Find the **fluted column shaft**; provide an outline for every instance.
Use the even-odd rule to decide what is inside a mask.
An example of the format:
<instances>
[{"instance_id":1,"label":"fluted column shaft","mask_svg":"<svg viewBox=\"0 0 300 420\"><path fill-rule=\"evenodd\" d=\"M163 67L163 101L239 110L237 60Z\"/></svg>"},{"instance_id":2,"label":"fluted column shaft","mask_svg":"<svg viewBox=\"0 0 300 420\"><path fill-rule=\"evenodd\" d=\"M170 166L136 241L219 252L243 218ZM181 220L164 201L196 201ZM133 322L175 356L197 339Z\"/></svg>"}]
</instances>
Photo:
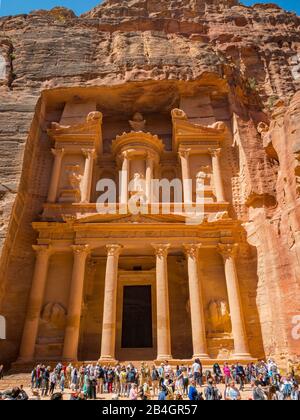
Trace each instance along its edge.
<instances>
[{"instance_id":1,"label":"fluted column shaft","mask_svg":"<svg viewBox=\"0 0 300 420\"><path fill-rule=\"evenodd\" d=\"M201 246L200 244L185 244L184 247L186 252L188 264L189 286L190 303L191 317L192 333L193 349L194 353L193 358L208 359L206 334L204 305L203 298L203 287L199 270L199 250Z\"/></svg>"},{"instance_id":2,"label":"fluted column shaft","mask_svg":"<svg viewBox=\"0 0 300 420\"><path fill-rule=\"evenodd\" d=\"M153 177L154 163L153 156L149 155L147 156L146 165L146 190L147 204L152 203L152 183Z\"/></svg>"},{"instance_id":3,"label":"fluted column shaft","mask_svg":"<svg viewBox=\"0 0 300 420\"><path fill-rule=\"evenodd\" d=\"M76 361L77 359L78 348L80 329L81 310L82 308L83 296L84 280L85 276L86 260L90 250L89 245L74 245L72 247L74 255L73 269L71 282L66 325L63 352L63 360L69 360Z\"/></svg>"},{"instance_id":4,"label":"fluted column shaft","mask_svg":"<svg viewBox=\"0 0 300 420\"><path fill-rule=\"evenodd\" d=\"M225 195L223 182L222 177L221 164L220 159L221 149L217 149L215 150L210 150L210 151L212 158L212 164L214 180L216 194L217 202L225 202Z\"/></svg>"},{"instance_id":5,"label":"fluted column shaft","mask_svg":"<svg viewBox=\"0 0 300 420\"><path fill-rule=\"evenodd\" d=\"M128 153L124 152L122 155L123 159L122 164L121 181L120 192L120 204L125 205L129 204L128 203L128 194L129 174L129 158Z\"/></svg>"},{"instance_id":6,"label":"fluted column shaft","mask_svg":"<svg viewBox=\"0 0 300 420\"><path fill-rule=\"evenodd\" d=\"M238 251L238 245L236 244L232 245L220 244L219 249L224 261L226 281L232 328L232 333L234 341L234 353L233 357L239 359L244 359L251 358L249 351L249 348L241 299L239 282L237 272L235 258Z\"/></svg>"},{"instance_id":7,"label":"fluted column shaft","mask_svg":"<svg viewBox=\"0 0 300 420\"><path fill-rule=\"evenodd\" d=\"M192 202L192 191L191 187L192 187L190 172L190 168L189 155L190 151L191 150L187 149L185 150L181 150L180 149L179 154L181 161L182 173L183 189L184 201L185 205L190 205Z\"/></svg>"},{"instance_id":8,"label":"fluted column shaft","mask_svg":"<svg viewBox=\"0 0 300 420\"><path fill-rule=\"evenodd\" d=\"M84 203L89 203L91 199L91 192L93 173L94 160L96 155L95 154L95 150L93 149L83 149L82 151L85 157L85 165L82 183L81 194L81 202Z\"/></svg>"},{"instance_id":9,"label":"fluted column shaft","mask_svg":"<svg viewBox=\"0 0 300 420\"><path fill-rule=\"evenodd\" d=\"M122 248L122 246L118 244L107 245L107 260L105 282L104 302L102 335L101 350L101 355L100 360L107 361L115 361L116 331L117 293L118 279L118 266L119 258Z\"/></svg>"},{"instance_id":10,"label":"fluted column shaft","mask_svg":"<svg viewBox=\"0 0 300 420\"><path fill-rule=\"evenodd\" d=\"M57 193L58 187L61 171L62 161L64 154L64 149L52 149L52 153L54 156L54 162L52 170L51 178L47 201L50 203L55 203L57 200Z\"/></svg>"},{"instance_id":11,"label":"fluted column shaft","mask_svg":"<svg viewBox=\"0 0 300 420\"><path fill-rule=\"evenodd\" d=\"M42 308L48 271L49 261L51 253L51 249L49 245L37 245L32 247L36 252L36 260L34 273L27 308L27 312L19 354L19 359L23 361L30 361L34 359L35 347L38 334L39 321Z\"/></svg>"},{"instance_id":12,"label":"fluted column shaft","mask_svg":"<svg viewBox=\"0 0 300 420\"><path fill-rule=\"evenodd\" d=\"M166 244L153 244L156 256L156 285L157 307L157 360L167 360L172 359L171 346L170 315L168 281L168 271L167 262L168 252L170 245Z\"/></svg>"}]
</instances>

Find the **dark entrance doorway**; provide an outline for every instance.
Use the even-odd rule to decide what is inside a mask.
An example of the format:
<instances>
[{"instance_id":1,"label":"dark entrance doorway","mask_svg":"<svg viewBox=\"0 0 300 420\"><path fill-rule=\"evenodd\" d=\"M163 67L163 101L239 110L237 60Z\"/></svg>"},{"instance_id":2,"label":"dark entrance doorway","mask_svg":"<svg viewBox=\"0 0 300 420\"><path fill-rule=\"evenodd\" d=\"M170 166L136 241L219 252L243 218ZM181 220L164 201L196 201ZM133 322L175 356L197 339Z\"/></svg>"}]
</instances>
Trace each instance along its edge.
<instances>
[{"instance_id":1,"label":"dark entrance doorway","mask_svg":"<svg viewBox=\"0 0 300 420\"><path fill-rule=\"evenodd\" d=\"M123 312L122 335L122 348L153 348L152 325L152 307L151 286L124 286L123 303Z\"/></svg>"}]
</instances>

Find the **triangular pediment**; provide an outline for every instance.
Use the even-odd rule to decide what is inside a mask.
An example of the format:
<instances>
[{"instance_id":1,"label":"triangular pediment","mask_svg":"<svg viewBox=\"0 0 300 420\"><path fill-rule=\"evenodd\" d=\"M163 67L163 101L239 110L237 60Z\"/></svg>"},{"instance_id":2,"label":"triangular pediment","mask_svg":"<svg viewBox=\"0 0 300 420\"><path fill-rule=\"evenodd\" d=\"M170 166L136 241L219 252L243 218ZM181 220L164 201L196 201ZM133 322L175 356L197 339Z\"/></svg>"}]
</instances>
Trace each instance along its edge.
<instances>
[{"instance_id":1,"label":"triangular pediment","mask_svg":"<svg viewBox=\"0 0 300 420\"><path fill-rule=\"evenodd\" d=\"M114 214L96 214L90 215L80 216L77 220L77 222L82 223L116 223L120 224L124 223L129 224L146 224L169 223L184 223L186 219L184 216L168 214L153 215L139 214L135 215L131 214L124 215Z\"/></svg>"}]
</instances>

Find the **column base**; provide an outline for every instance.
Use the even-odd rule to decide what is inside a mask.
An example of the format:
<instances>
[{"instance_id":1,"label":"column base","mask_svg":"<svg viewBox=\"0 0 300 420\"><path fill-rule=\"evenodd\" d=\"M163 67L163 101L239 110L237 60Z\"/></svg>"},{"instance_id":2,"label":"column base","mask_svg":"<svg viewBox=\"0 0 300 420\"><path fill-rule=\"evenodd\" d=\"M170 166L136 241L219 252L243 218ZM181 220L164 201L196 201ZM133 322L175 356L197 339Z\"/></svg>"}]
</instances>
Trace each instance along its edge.
<instances>
[{"instance_id":1,"label":"column base","mask_svg":"<svg viewBox=\"0 0 300 420\"><path fill-rule=\"evenodd\" d=\"M192 356L192 359L200 359L200 361L203 360L211 360L211 359L208 354L204 354L204 353L202 354L196 354Z\"/></svg>"},{"instance_id":2,"label":"column base","mask_svg":"<svg viewBox=\"0 0 300 420\"><path fill-rule=\"evenodd\" d=\"M109 356L101 356L99 360L99 363L106 364L116 364L117 362L118 361L114 358Z\"/></svg>"},{"instance_id":3,"label":"column base","mask_svg":"<svg viewBox=\"0 0 300 420\"><path fill-rule=\"evenodd\" d=\"M18 365L22 364L26 364L30 363L34 364L35 362L35 358L33 357L18 357L18 358L14 364L18 364Z\"/></svg>"},{"instance_id":4,"label":"column base","mask_svg":"<svg viewBox=\"0 0 300 420\"><path fill-rule=\"evenodd\" d=\"M156 359L156 361L162 362L167 361L169 361L173 359L172 355L158 355Z\"/></svg>"},{"instance_id":5,"label":"column base","mask_svg":"<svg viewBox=\"0 0 300 420\"><path fill-rule=\"evenodd\" d=\"M254 360L254 358L248 353L235 353L231 355L231 359L238 360L243 360L241 361L248 360Z\"/></svg>"},{"instance_id":6,"label":"column base","mask_svg":"<svg viewBox=\"0 0 300 420\"><path fill-rule=\"evenodd\" d=\"M77 357L75 358L67 358L63 357L62 360L63 362L68 363L77 363L78 361Z\"/></svg>"}]
</instances>

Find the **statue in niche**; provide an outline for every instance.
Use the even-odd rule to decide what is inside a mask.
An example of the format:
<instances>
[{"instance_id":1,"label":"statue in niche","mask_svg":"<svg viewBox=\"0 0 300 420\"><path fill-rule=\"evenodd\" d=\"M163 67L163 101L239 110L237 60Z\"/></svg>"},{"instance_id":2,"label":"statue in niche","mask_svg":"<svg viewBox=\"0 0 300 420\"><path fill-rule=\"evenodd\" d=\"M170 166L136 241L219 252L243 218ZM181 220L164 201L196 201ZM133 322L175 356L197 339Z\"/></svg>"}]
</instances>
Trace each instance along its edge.
<instances>
[{"instance_id":1,"label":"statue in niche","mask_svg":"<svg viewBox=\"0 0 300 420\"><path fill-rule=\"evenodd\" d=\"M74 190L79 190L80 188L80 184L82 179L82 175L79 174L80 167L77 165L73 166L69 166L67 169L68 177L70 184Z\"/></svg>"},{"instance_id":2,"label":"statue in niche","mask_svg":"<svg viewBox=\"0 0 300 420\"><path fill-rule=\"evenodd\" d=\"M132 183L133 192L136 193L144 193L144 184L145 182L143 176L139 173L135 173L133 178Z\"/></svg>"},{"instance_id":3,"label":"statue in niche","mask_svg":"<svg viewBox=\"0 0 300 420\"><path fill-rule=\"evenodd\" d=\"M60 328L64 327L66 320L66 311L64 307L61 304L57 303L49 302L51 303L46 304L42 312L41 316L41 320L58 328Z\"/></svg>"},{"instance_id":4,"label":"statue in niche","mask_svg":"<svg viewBox=\"0 0 300 420\"><path fill-rule=\"evenodd\" d=\"M129 123L132 129L137 132L146 130L145 129L146 123L146 121L141 113L137 112L136 112L133 117L132 120L129 120Z\"/></svg>"},{"instance_id":5,"label":"statue in niche","mask_svg":"<svg viewBox=\"0 0 300 420\"><path fill-rule=\"evenodd\" d=\"M209 328L211 333L229 333L231 328L231 322L230 315L227 303L223 300L214 300L210 302L208 309L209 315Z\"/></svg>"},{"instance_id":6,"label":"statue in niche","mask_svg":"<svg viewBox=\"0 0 300 420\"><path fill-rule=\"evenodd\" d=\"M205 185L209 184L211 175L209 172L210 172L210 167L208 166L205 167L201 167L199 172L196 175L196 191L197 197L199 196L200 198L201 194L203 194L205 187Z\"/></svg>"}]
</instances>

